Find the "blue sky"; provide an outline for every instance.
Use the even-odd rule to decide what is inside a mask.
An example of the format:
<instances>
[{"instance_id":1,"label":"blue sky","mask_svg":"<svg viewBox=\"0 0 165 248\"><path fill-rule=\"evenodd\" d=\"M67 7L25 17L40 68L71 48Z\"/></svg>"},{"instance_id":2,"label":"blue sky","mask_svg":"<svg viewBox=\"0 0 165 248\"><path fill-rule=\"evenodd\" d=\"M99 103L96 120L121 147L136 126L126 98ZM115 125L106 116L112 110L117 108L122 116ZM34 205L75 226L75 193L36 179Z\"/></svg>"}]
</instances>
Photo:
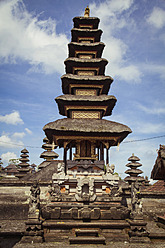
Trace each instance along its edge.
<instances>
[{"instance_id":1,"label":"blue sky","mask_svg":"<svg viewBox=\"0 0 165 248\"><path fill-rule=\"evenodd\" d=\"M100 27L103 31L102 40L106 45L103 55L109 62L105 74L112 76L114 80L109 94L115 95L118 101L111 116L105 119L116 121L128 125L134 132L124 141L128 142L120 145L119 150L114 146L111 150L111 163L115 164L117 170L123 179L128 157L133 153L139 157L143 166L144 176L149 176L155 161L159 144L165 144L165 47L165 1L161 0L90 0L61 0L14 0L10 1L0 0L0 113L0 156L6 166L9 158L20 158L20 152L25 146L30 152L30 163L40 164L43 160L39 158L42 151L41 147L44 136L43 127L46 123L64 117L59 115L54 98L62 94L60 77L64 74L64 61L68 56L67 44L71 41L72 17L83 15L85 7L89 4L91 11L90 15L100 18ZM131 141L145 139L159 136L164 136L159 138L142 141L130 142ZM62 159L62 150L57 151Z\"/></svg>"}]
</instances>

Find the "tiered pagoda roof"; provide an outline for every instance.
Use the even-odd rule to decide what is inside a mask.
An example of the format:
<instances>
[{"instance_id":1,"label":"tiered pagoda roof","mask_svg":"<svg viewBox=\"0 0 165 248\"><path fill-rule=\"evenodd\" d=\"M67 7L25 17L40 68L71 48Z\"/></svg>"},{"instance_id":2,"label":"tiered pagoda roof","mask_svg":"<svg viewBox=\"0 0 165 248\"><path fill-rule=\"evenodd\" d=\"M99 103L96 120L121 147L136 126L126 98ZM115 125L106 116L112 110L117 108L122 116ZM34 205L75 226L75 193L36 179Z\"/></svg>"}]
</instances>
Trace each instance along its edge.
<instances>
[{"instance_id":1,"label":"tiered pagoda roof","mask_svg":"<svg viewBox=\"0 0 165 248\"><path fill-rule=\"evenodd\" d=\"M49 164L55 159L53 158L58 158L59 155L53 151L52 150L52 145L49 141L47 137L46 136L43 140L44 144L43 143L42 147L45 151L41 153L40 158L46 159L38 166L38 169L41 169L45 167ZM57 148L57 145L55 145L54 148Z\"/></svg>"},{"instance_id":2,"label":"tiered pagoda roof","mask_svg":"<svg viewBox=\"0 0 165 248\"><path fill-rule=\"evenodd\" d=\"M20 161L19 166L20 168L18 169L19 173L15 175L19 178L20 179L27 175L27 172L28 174L30 170L29 166L29 162L28 164L29 160L29 156L28 153L29 153L27 149L24 148L21 152L22 154L20 156L21 158L20 159L21 163Z\"/></svg>"},{"instance_id":3,"label":"tiered pagoda roof","mask_svg":"<svg viewBox=\"0 0 165 248\"><path fill-rule=\"evenodd\" d=\"M97 148L101 150L105 148L109 149L113 145L117 145L132 131L128 127L119 123L103 120L101 119L105 116L110 116L117 100L114 96L108 94L113 79L109 76L105 76L105 68L108 62L107 60L101 57L105 44L100 41L102 32L102 30L98 29L99 22L99 18L93 17L89 17L89 13L85 13L84 17L76 17L73 19L74 25L73 29L71 30L72 38L68 46L69 50L69 56L65 61L65 66L66 74L61 77L62 83L62 90L64 95L59 96L55 99L58 105L59 113L67 118L59 120L46 124L43 129L50 142L54 141L56 145L69 149L76 146L76 153L80 154L75 156L81 158L81 150L92 150L88 154L87 159L93 158L98 159L95 149ZM87 143L80 144L83 140Z\"/></svg>"},{"instance_id":4,"label":"tiered pagoda roof","mask_svg":"<svg viewBox=\"0 0 165 248\"><path fill-rule=\"evenodd\" d=\"M125 171L126 174L129 174L129 176L127 176L124 180L128 182L131 186L132 182L137 182L135 181L141 182L145 181L144 177L138 176L143 173L143 171L137 168L142 166L142 164L137 161L141 161L140 160L137 156L136 157L133 153L132 156L127 160L130 161L126 166L131 168Z\"/></svg>"}]
</instances>

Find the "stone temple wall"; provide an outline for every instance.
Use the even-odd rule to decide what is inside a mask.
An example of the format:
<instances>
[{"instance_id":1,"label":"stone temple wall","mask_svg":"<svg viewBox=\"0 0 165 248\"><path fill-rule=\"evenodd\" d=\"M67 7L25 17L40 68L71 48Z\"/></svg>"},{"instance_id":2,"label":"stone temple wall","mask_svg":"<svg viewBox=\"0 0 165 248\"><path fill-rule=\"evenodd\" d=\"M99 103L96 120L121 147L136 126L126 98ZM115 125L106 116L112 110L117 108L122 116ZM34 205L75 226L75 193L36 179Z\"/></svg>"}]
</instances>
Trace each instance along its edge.
<instances>
[{"instance_id":1,"label":"stone temple wall","mask_svg":"<svg viewBox=\"0 0 165 248\"><path fill-rule=\"evenodd\" d=\"M28 218L29 201L30 191L30 187L32 186L0 186L0 220L10 219L10 220L14 219L21 220L25 219L24 220ZM41 194L40 196L41 200L41 204L43 204L47 202L48 198L47 192L48 188L44 186L42 187L41 185Z\"/></svg>"},{"instance_id":2,"label":"stone temple wall","mask_svg":"<svg viewBox=\"0 0 165 248\"><path fill-rule=\"evenodd\" d=\"M24 220L28 218L28 214L30 190L31 185L26 186L16 185L9 186L2 184L4 185L0 185L0 220L11 219ZM158 215L164 215L165 203L165 192L158 194L160 193L155 194L150 192L146 192L142 194L143 213L147 220L148 219L153 219ZM44 185L40 186L41 191L40 198L41 202L41 206L46 204L48 202L49 196L48 191L48 187L47 185ZM128 207L131 208L131 200L130 195L128 192L123 196L126 200Z\"/></svg>"}]
</instances>

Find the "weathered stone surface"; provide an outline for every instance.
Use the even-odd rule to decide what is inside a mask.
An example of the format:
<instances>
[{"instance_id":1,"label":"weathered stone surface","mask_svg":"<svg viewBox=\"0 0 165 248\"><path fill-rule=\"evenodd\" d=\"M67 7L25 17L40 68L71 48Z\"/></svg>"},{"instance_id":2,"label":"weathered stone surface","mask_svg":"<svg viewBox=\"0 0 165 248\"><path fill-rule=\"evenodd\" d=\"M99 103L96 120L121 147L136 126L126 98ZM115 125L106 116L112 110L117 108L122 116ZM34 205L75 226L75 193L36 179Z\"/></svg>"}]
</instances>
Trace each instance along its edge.
<instances>
[{"instance_id":1,"label":"weathered stone surface","mask_svg":"<svg viewBox=\"0 0 165 248\"><path fill-rule=\"evenodd\" d=\"M56 207L55 209L51 211L51 219L59 219L61 215L61 208L60 207Z\"/></svg>"}]
</instances>

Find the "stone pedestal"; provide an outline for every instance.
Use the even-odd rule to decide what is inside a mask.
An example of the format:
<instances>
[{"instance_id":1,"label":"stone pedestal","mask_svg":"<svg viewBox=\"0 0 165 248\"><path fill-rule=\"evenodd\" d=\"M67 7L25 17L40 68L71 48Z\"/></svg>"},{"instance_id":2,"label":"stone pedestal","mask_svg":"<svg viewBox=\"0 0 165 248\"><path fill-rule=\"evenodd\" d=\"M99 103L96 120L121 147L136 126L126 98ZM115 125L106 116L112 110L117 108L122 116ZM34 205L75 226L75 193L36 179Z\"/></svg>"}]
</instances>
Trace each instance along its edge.
<instances>
[{"instance_id":1,"label":"stone pedestal","mask_svg":"<svg viewBox=\"0 0 165 248\"><path fill-rule=\"evenodd\" d=\"M129 232L130 242L139 243L150 243L149 234L149 233L146 228L147 223L141 218L139 217L140 218L136 217L138 218L133 220L128 220L128 221L130 225L131 230Z\"/></svg>"},{"instance_id":2,"label":"stone pedestal","mask_svg":"<svg viewBox=\"0 0 165 248\"><path fill-rule=\"evenodd\" d=\"M23 237L22 236L21 243L42 243L43 241L43 234L42 225L42 221L35 219L29 219L29 220L25 222L26 226L26 230Z\"/></svg>"}]
</instances>

